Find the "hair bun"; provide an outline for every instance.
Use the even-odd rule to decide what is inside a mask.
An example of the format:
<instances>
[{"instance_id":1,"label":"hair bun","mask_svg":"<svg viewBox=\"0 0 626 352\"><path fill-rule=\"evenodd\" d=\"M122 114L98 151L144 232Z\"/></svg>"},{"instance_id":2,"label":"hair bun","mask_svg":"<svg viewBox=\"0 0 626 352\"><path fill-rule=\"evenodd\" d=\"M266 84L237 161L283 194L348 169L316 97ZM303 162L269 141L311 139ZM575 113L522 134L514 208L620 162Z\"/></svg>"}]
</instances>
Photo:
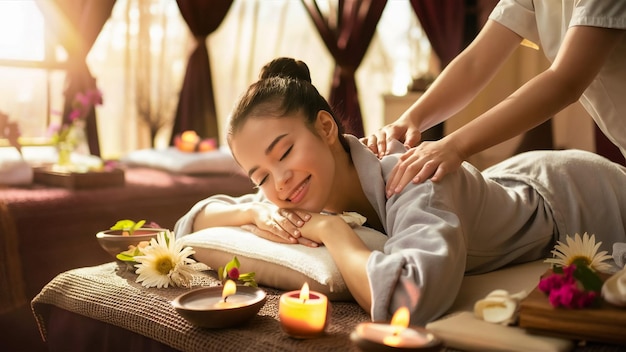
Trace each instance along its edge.
<instances>
[{"instance_id":1,"label":"hair bun","mask_svg":"<svg viewBox=\"0 0 626 352\"><path fill-rule=\"evenodd\" d=\"M265 79L273 77L282 77L303 80L311 83L310 71L307 65L302 61L291 58L282 57L275 59L263 66L259 75L259 79Z\"/></svg>"}]
</instances>

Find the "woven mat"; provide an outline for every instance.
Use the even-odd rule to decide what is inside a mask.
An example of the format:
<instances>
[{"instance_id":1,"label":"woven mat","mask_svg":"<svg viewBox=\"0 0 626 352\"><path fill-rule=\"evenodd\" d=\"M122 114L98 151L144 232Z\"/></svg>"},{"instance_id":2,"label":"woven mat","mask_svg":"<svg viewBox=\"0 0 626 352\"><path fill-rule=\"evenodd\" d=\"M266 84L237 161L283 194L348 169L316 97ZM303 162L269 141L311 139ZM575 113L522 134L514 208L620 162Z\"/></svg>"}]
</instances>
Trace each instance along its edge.
<instances>
[{"instance_id":1,"label":"woven mat","mask_svg":"<svg viewBox=\"0 0 626 352\"><path fill-rule=\"evenodd\" d=\"M71 270L57 276L32 300L32 307L43 338L46 339L47 305L51 305L129 330L160 342L182 351L233 350L314 351L356 351L357 347L351 343L349 336L359 322L369 321L369 315L355 303L345 302L333 302L331 322L324 336L308 340L299 340L290 338L282 332L278 318L278 302L281 291L269 288L263 288L267 293L267 300L258 315L242 326L236 328L215 330L198 328L190 324L175 311L170 302L179 295L190 290L186 288L148 289L135 282L137 275L127 270L126 264L113 262L97 266ZM192 288L203 286L216 286L220 283L214 276L212 271L205 271L195 277Z\"/></svg>"}]
</instances>

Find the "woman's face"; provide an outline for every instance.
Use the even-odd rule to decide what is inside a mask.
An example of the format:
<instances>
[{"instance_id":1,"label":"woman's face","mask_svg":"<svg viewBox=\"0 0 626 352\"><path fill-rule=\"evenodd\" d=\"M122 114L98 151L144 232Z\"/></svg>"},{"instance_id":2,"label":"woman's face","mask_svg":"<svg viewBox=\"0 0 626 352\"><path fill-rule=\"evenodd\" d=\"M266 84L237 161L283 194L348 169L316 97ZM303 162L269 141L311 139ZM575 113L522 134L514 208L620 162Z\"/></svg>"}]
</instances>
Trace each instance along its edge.
<instances>
[{"instance_id":1,"label":"woman's face","mask_svg":"<svg viewBox=\"0 0 626 352\"><path fill-rule=\"evenodd\" d=\"M316 135L306 126L302 115L300 113L286 117L250 117L231 139L231 148L234 156L255 185L259 187L270 201L282 208L297 208L315 212L319 212L325 207L331 193L335 171L334 157L319 113L315 128L322 137Z\"/></svg>"}]
</instances>

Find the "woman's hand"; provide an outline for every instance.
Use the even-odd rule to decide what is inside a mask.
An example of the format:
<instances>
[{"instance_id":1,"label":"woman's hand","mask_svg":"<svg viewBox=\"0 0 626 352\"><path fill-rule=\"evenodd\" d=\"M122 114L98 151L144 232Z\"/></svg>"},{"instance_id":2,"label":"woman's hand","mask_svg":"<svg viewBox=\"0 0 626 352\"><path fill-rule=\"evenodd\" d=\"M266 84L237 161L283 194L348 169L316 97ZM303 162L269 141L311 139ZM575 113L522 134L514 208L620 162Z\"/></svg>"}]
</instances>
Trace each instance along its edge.
<instances>
[{"instance_id":1,"label":"woman's hand","mask_svg":"<svg viewBox=\"0 0 626 352\"><path fill-rule=\"evenodd\" d=\"M301 236L300 228L312 217L309 213L305 211L294 209L277 208L273 205L269 204L258 204L254 209L254 224L250 224L242 225L241 228L251 232L258 236L275 242L286 243L301 243L306 245L315 246L308 240L304 239L300 242Z\"/></svg>"},{"instance_id":2,"label":"woman's hand","mask_svg":"<svg viewBox=\"0 0 626 352\"><path fill-rule=\"evenodd\" d=\"M413 147L419 143L421 139L421 133L418 127L410 121L411 120L403 115L396 121L383 127L379 130L368 137L361 138L360 141L364 144L375 154L380 158L388 154L394 139L403 143L408 148Z\"/></svg>"},{"instance_id":3,"label":"woman's hand","mask_svg":"<svg viewBox=\"0 0 626 352\"><path fill-rule=\"evenodd\" d=\"M420 183L430 178L434 182L438 182L447 174L456 171L460 166L464 158L453 143L445 138L441 140L433 142L423 142L418 146L409 150L401 156L398 162L392 170L386 185L386 190L387 198L400 193L409 182Z\"/></svg>"},{"instance_id":4,"label":"woman's hand","mask_svg":"<svg viewBox=\"0 0 626 352\"><path fill-rule=\"evenodd\" d=\"M338 226L349 226L344 219L337 215L324 213L310 213L310 219L300 228L302 237L298 239L306 239L319 244L325 244L325 236L334 236Z\"/></svg>"}]
</instances>

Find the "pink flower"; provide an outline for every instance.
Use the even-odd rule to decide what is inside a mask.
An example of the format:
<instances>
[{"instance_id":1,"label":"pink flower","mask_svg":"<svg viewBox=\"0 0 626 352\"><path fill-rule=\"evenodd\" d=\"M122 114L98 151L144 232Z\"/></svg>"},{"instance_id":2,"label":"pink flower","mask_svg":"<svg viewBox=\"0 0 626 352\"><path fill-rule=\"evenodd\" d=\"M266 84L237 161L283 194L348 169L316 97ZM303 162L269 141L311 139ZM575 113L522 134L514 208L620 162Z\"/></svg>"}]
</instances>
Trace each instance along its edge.
<instances>
[{"instance_id":1,"label":"pink flower","mask_svg":"<svg viewBox=\"0 0 626 352\"><path fill-rule=\"evenodd\" d=\"M80 109L76 108L70 112L70 113L68 117L71 122L72 120L72 122L81 118L82 113Z\"/></svg>"},{"instance_id":2,"label":"pink flower","mask_svg":"<svg viewBox=\"0 0 626 352\"><path fill-rule=\"evenodd\" d=\"M544 293L548 294L551 305L555 307L563 307L573 309L584 308L590 306L595 300L597 296L597 292L593 291L586 291L574 276L576 269L575 265L564 266L562 274L553 273L553 274L540 280L538 287Z\"/></svg>"},{"instance_id":3,"label":"pink flower","mask_svg":"<svg viewBox=\"0 0 626 352\"><path fill-rule=\"evenodd\" d=\"M78 92L75 97L75 102L83 106L87 106L90 104L91 100L88 94L82 93L83 92Z\"/></svg>"},{"instance_id":4,"label":"pink flower","mask_svg":"<svg viewBox=\"0 0 626 352\"><path fill-rule=\"evenodd\" d=\"M161 228L161 226L157 223L153 221L150 221L150 222L144 225L143 227L148 228Z\"/></svg>"},{"instance_id":5,"label":"pink flower","mask_svg":"<svg viewBox=\"0 0 626 352\"><path fill-rule=\"evenodd\" d=\"M540 280L538 287L541 291L545 293L549 293L553 290L559 289L562 286L563 282L563 276L554 274Z\"/></svg>"},{"instance_id":6,"label":"pink flower","mask_svg":"<svg viewBox=\"0 0 626 352\"><path fill-rule=\"evenodd\" d=\"M228 271L228 277L229 277L234 280L238 280L239 278L240 273L238 268L236 267L234 267Z\"/></svg>"},{"instance_id":7,"label":"pink flower","mask_svg":"<svg viewBox=\"0 0 626 352\"><path fill-rule=\"evenodd\" d=\"M87 96L92 105L102 105L103 101L102 97L102 93L99 90L95 89L94 90L90 90L87 92Z\"/></svg>"},{"instance_id":8,"label":"pink flower","mask_svg":"<svg viewBox=\"0 0 626 352\"><path fill-rule=\"evenodd\" d=\"M68 119L72 122L76 120L85 118L87 113L91 107L102 104L102 96L101 92L97 89L90 89L84 92L80 92L76 93L73 103L73 108L68 117Z\"/></svg>"},{"instance_id":9,"label":"pink flower","mask_svg":"<svg viewBox=\"0 0 626 352\"><path fill-rule=\"evenodd\" d=\"M575 270L575 265L571 265L563 268L563 274L558 274L554 273L547 277L540 280L538 287L542 292L546 293L550 293L551 291L560 289L562 286L575 284L576 280L573 275L573 273Z\"/></svg>"},{"instance_id":10,"label":"pink flower","mask_svg":"<svg viewBox=\"0 0 626 352\"><path fill-rule=\"evenodd\" d=\"M552 290L549 295L550 304L555 307L563 307L573 309L578 309L587 307L592 304L597 296L597 293L593 291L586 291L579 289L576 284L567 284L558 289Z\"/></svg>"}]
</instances>

